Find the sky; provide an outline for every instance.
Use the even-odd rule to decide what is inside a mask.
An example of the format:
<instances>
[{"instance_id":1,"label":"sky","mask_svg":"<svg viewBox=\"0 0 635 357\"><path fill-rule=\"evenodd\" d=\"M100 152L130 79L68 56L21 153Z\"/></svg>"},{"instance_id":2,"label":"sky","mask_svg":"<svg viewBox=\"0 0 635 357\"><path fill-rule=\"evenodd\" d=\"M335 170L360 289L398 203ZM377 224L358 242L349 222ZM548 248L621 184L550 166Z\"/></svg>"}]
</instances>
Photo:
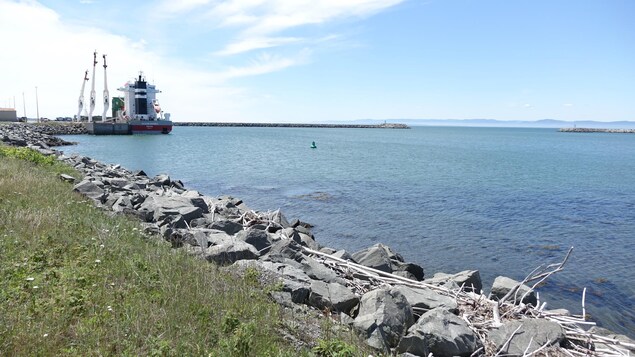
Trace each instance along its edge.
<instances>
[{"instance_id":1,"label":"sky","mask_svg":"<svg viewBox=\"0 0 635 357\"><path fill-rule=\"evenodd\" d=\"M635 119L635 1L631 0L187 0L127 1L119 0L60 0L22 1L0 0L0 107L16 107L19 116L36 117L38 108L40 117L74 116L76 111L85 69L92 78L92 52L97 49L99 61L94 80L98 100L103 95L104 77L101 56L106 53L108 63L107 84L111 96L119 95L117 89L141 72L162 91L157 98L174 121L256 122L324 122L366 119L459 119L536 120L545 119L615 121ZM92 81L86 82L85 95L87 103ZM93 114L101 115L100 100Z\"/></svg>"}]
</instances>

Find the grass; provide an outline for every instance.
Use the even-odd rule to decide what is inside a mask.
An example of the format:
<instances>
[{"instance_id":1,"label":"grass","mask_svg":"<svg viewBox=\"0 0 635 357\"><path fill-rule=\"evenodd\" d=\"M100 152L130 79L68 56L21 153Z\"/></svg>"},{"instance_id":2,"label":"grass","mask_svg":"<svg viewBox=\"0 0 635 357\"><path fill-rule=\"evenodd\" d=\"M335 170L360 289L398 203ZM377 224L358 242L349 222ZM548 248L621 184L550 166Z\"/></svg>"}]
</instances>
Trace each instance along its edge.
<instances>
[{"instance_id":1,"label":"grass","mask_svg":"<svg viewBox=\"0 0 635 357\"><path fill-rule=\"evenodd\" d=\"M80 176L70 168L57 162L52 162L36 153L0 146L0 356L56 356L61 355L240 356L361 355L365 350L357 346L349 333L330 336L315 349L297 352L293 346L281 339L276 331L285 325L281 309L267 297L265 290L250 277L241 279L223 272L213 265L193 258L159 239L145 236L141 231L138 222L128 217L108 215L72 191L72 185L57 179L59 172Z\"/></svg>"}]
</instances>

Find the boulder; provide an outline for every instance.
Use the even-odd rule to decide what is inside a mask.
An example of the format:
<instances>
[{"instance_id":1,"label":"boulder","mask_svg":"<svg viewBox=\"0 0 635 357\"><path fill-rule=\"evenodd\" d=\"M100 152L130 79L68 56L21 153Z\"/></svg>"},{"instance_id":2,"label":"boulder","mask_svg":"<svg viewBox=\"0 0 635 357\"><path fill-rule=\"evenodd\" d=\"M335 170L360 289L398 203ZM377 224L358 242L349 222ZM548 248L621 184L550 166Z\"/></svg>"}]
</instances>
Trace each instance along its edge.
<instances>
[{"instance_id":1,"label":"boulder","mask_svg":"<svg viewBox=\"0 0 635 357\"><path fill-rule=\"evenodd\" d=\"M433 309L420 317L416 324L409 328L407 334L400 340L397 350L402 353L408 352L418 356L426 356L430 353L436 356L469 356L475 351L480 348L481 343L475 333L470 329L465 321L445 309Z\"/></svg>"},{"instance_id":2,"label":"boulder","mask_svg":"<svg viewBox=\"0 0 635 357\"><path fill-rule=\"evenodd\" d=\"M276 261L281 262L282 259L288 259L293 260L299 263L303 260L305 256L302 252L303 252L302 248L299 244L292 240L280 240L280 241L273 243L266 257L267 260Z\"/></svg>"},{"instance_id":3,"label":"boulder","mask_svg":"<svg viewBox=\"0 0 635 357\"><path fill-rule=\"evenodd\" d=\"M391 273L392 271L391 254L393 254L392 250L388 247L380 243L370 247L354 253L352 255L353 259L362 265L386 272Z\"/></svg>"},{"instance_id":4,"label":"boulder","mask_svg":"<svg viewBox=\"0 0 635 357\"><path fill-rule=\"evenodd\" d=\"M236 236L236 238L250 244L255 247L257 251L261 251L267 247L271 246L271 241L266 231L262 230L252 229L244 231L240 231Z\"/></svg>"},{"instance_id":5,"label":"boulder","mask_svg":"<svg viewBox=\"0 0 635 357\"><path fill-rule=\"evenodd\" d=\"M112 206L112 210L116 212L123 212L125 208L126 209L133 209L133 205L131 200L129 196L120 196L115 202Z\"/></svg>"},{"instance_id":6,"label":"boulder","mask_svg":"<svg viewBox=\"0 0 635 357\"><path fill-rule=\"evenodd\" d=\"M163 220L165 217L173 215L181 215L187 223L192 220L203 216L203 211L200 207L196 207L192 202L192 198L186 198L175 196L170 197L165 196L149 195L139 207L140 211L152 212L154 220L159 221Z\"/></svg>"},{"instance_id":7,"label":"boulder","mask_svg":"<svg viewBox=\"0 0 635 357\"><path fill-rule=\"evenodd\" d=\"M458 305L456 301L449 297L441 295L429 289L421 289L413 288L401 285L394 288L402 293L408 301L413 309L413 314L419 316L428 311L437 308L443 309L455 314L458 313Z\"/></svg>"},{"instance_id":8,"label":"boulder","mask_svg":"<svg viewBox=\"0 0 635 357\"><path fill-rule=\"evenodd\" d=\"M338 276L335 272L317 260L305 255L301 261L302 267L306 274L311 278L316 280L320 280L328 283L335 282L342 284L346 284L346 281L342 278Z\"/></svg>"},{"instance_id":9,"label":"boulder","mask_svg":"<svg viewBox=\"0 0 635 357\"><path fill-rule=\"evenodd\" d=\"M495 300L500 300L508 293L517 286L521 282L502 276L498 276L493 283L491 291L491 298ZM530 287L524 284L518 288L515 294L506 300L511 303L519 303L522 296L529 291L530 291ZM532 291L521 301L526 304L531 304L535 307L537 303L537 299L534 291Z\"/></svg>"},{"instance_id":10,"label":"boulder","mask_svg":"<svg viewBox=\"0 0 635 357\"><path fill-rule=\"evenodd\" d=\"M321 310L328 309L334 312L343 312L349 315L351 314L351 310L358 304L359 298L348 288L338 283L327 283L314 280L311 284L311 291L309 297L309 304Z\"/></svg>"},{"instance_id":11,"label":"boulder","mask_svg":"<svg viewBox=\"0 0 635 357\"><path fill-rule=\"evenodd\" d=\"M617 347L625 352L629 351L631 355L635 355L635 340L630 339L628 336L624 335L618 334L605 328L594 326L587 331L590 333L597 335L606 337L610 339L617 340L621 345ZM595 343L595 348L596 350L600 349L609 350L615 347L614 345L609 348L609 344L599 343ZM628 347L624 345L624 344L628 344ZM626 353L623 354L626 355Z\"/></svg>"},{"instance_id":12,"label":"boulder","mask_svg":"<svg viewBox=\"0 0 635 357\"><path fill-rule=\"evenodd\" d=\"M104 203L107 196L102 184L101 188L97 183L85 179L79 183L74 186L73 190L85 196L90 198L99 203Z\"/></svg>"},{"instance_id":13,"label":"boulder","mask_svg":"<svg viewBox=\"0 0 635 357\"><path fill-rule=\"evenodd\" d=\"M228 265L240 260L257 259L258 253L253 246L240 240L234 240L231 242L209 247L205 250L204 255L205 259L211 262L213 262L219 265Z\"/></svg>"},{"instance_id":14,"label":"boulder","mask_svg":"<svg viewBox=\"0 0 635 357\"><path fill-rule=\"evenodd\" d=\"M160 174L151 179L150 182L151 184L156 185L163 186L169 186L171 181L169 176L165 174Z\"/></svg>"},{"instance_id":15,"label":"boulder","mask_svg":"<svg viewBox=\"0 0 635 357\"><path fill-rule=\"evenodd\" d=\"M563 340L565 336L562 327L558 323L543 319L528 318L528 319L508 321L498 328L493 330L488 333L488 339L496 345L496 351L502 350L502 354L509 356L522 356L526 354L530 354L544 345L550 346L560 344Z\"/></svg>"},{"instance_id":16,"label":"boulder","mask_svg":"<svg viewBox=\"0 0 635 357\"><path fill-rule=\"evenodd\" d=\"M230 235L233 235L243 230L243 226L241 224L228 220L219 220L221 221L216 221L208 225L208 228L214 229L218 230L223 231Z\"/></svg>"},{"instance_id":17,"label":"boulder","mask_svg":"<svg viewBox=\"0 0 635 357\"><path fill-rule=\"evenodd\" d=\"M459 286L463 286L463 291L472 291L478 293L482 290L482 282L480 276L479 270L468 270L453 274L437 273L431 278L424 281L434 285L445 285L449 280L455 283Z\"/></svg>"},{"instance_id":18,"label":"boulder","mask_svg":"<svg viewBox=\"0 0 635 357\"><path fill-rule=\"evenodd\" d=\"M419 281L423 279L424 275L423 268L413 263L406 263L401 255L395 252L389 247L380 243L352 254L352 258L359 264L382 271L389 273L400 272L398 275Z\"/></svg>"},{"instance_id":19,"label":"boulder","mask_svg":"<svg viewBox=\"0 0 635 357\"><path fill-rule=\"evenodd\" d=\"M333 253L332 256L337 257L337 258L353 262L353 263L357 263L350 253L347 251L343 249L341 250L339 250Z\"/></svg>"},{"instance_id":20,"label":"boulder","mask_svg":"<svg viewBox=\"0 0 635 357\"><path fill-rule=\"evenodd\" d=\"M397 289L381 288L369 292L363 295L361 299L358 314L353 324L354 328L361 333L367 344L372 347L388 353L390 349L397 346L401 338L414 321L411 307L406 298Z\"/></svg>"},{"instance_id":21,"label":"boulder","mask_svg":"<svg viewBox=\"0 0 635 357\"><path fill-rule=\"evenodd\" d=\"M73 183L77 180L74 177L66 174L61 173L60 176L59 176L62 181L71 182L69 183Z\"/></svg>"}]
</instances>

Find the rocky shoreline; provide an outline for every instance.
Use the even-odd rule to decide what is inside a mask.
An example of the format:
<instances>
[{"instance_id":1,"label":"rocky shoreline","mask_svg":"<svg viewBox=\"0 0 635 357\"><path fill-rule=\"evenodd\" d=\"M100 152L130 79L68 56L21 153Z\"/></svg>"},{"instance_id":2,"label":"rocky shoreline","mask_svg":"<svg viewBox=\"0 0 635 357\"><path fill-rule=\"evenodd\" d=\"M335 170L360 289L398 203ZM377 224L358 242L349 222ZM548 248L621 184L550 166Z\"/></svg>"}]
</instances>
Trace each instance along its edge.
<instances>
[{"instance_id":1,"label":"rocky shoreline","mask_svg":"<svg viewBox=\"0 0 635 357\"><path fill-rule=\"evenodd\" d=\"M425 276L423 267L405 260L390 247L380 244L352 253L320 245L311 231L311 225L299 220L288 220L281 211L256 212L239 199L227 196L211 197L186 188L182 182L165 175L149 177L142 171L131 172L117 165L108 165L84 156L66 156L50 147L68 144L26 124L0 125L0 140L10 145L30 147L44 154L52 155L80 171L85 177L79 182L74 182L74 189L107 211L135 216L142 221L146 231L171 243L174 248L186 249L192 255L237 272L259 271L264 281L277 287L269 292L272 299L286 307L308 305L352 328L372 347L382 352L407 356L448 356L601 355L625 356L635 352L635 342L624 336L596 327L583 316L575 316L565 310L546 310L532 287L560 269L566 261L549 266L549 270L536 272L521 283L502 276L496 279L488 295L484 294L479 272L474 270L451 274L438 273L431 277ZM73 177L63 175L62 180L75 181Z\"/></svg>"}]
</instances>

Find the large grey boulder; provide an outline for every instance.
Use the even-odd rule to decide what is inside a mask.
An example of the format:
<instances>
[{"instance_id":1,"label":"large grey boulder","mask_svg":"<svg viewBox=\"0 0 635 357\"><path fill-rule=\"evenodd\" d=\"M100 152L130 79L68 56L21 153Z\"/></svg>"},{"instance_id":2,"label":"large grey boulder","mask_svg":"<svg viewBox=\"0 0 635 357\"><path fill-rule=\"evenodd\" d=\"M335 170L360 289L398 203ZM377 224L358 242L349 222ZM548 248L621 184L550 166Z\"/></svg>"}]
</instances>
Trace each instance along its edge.
<instances>
[{"instance_id":1,"label":"large grey boulder","mask_svg":"<svg viewBox=\"0 0 635 357\"><path fill-rule=\"evenodd\" d=\"M204 255L205 259L211 262L213 262L219 265L229 265L239 260L257 259L258 253L255 248L251 245L239 240L234 240L231 242L209 247L205 250Z\"/></svg>"},{"instance_id":2,"label":"large grey boulder","mask_svg":"<svg viewBox=\"0 0 635 357\"><path fill-rule=\"evenodd\" d=\"M306 257L303 253L303 249L299 244L294 241L290 239L283 239L272 244L271 248L265 258L265 259L273 261L282 262L283 259L288 259L293 260L299 263Z\"/></svg>"},{"instance_id":3,"label":"large grey boulder","mask_svg":"<svg viewBox=\"0 0 635 357\"><path fill-rule=\"evenodd\" d=\"M359 298L348 288L338 283L327 283L314 280L311 284L311 290L309 298L309 304L321 310L328 309L335 312L343 312L349 315L351 314L351 310L358 304Z\"/></svg>"},{"instance_id":4,"label":"large grey boulder","mask_svg":"<svg viewBox=\"0 0 635 357\"><path fill-rule=\"evenodd\" d=\"M85 179L79 183L74 186L73 190L85 196L90 198L99 203L104 203L107 196L106 192L103 188L103 185L99 185L95 182Z\"/></svg>"},{"instance_id":5,"label":"large grey boulder","mask_svg":"<svg viewBox=\"0 0 635 357\"><path fill-rule=\"evenodd\" d=\"M496 300L500 300L519 284L521 282L502 276L498 276L493 283L491 291L491 298ZM530 287L524 284L523 283L511 297L505 300L511 303L519 303L521 298L530 290ZM537 299L533 290L526 295L522 302L526 304L531 304L535 307L537 303Z\"/></svg>"},{"instance_id":6,"label":"large grey boulder","mask_svg":"<svg viewBox=\"0 0 635 357\"><path fill-rule=\"evenodd\" d=\"M233 235L243 230L243 226L241 224L234 222L230 220L221 220L219 221L215 221L208 225L208 228L219 230L223 231L230 235Z\"/></svg>"},{"instance_id":7,"label":"large grey boulder","mask_svg":"<svg viewBox=\"0 0 635 357\"><path fill-rule=\"evenodd\" d=\"M462 271L455 274L437 273L431 278L424 281L427 283L438 285L444 285L448 282L452 282L456 283L459 287L463 286L463 291L472 291L478 293L482 290L482 283L479 271L477 270L465 270L467 271Z\"/></svg>"},{"instance_id":8,"label":"large grey boulder","mask_svg":"<svg viewBox=\"0 0 635 357\"><path fill-rule=\"evenodd\" d=\"M345 280L339 276L332 270L320 262L310 257L305 256L301 261L302 267L306 274L313 279L323 281L328 283L335 282L342 284L346 284Z\"/></svg>"},{"instance_id":9,"label":"large grey boulder","mask_svg":"<svg viewBox=\"0 0 635 357\"><path fill-rule=\"evenodd\" d=\"M177 215L181 215L187 223L194 219L202 217L204 212L203 209L194 205L191 198L175 196L164 196L152 195L147 197L143 203L139 207L139 211L152 212L154 221L159 221L163 220L168 216Z\"/></svg>"},{"instance_id":10,"label":"large grey boulder","mask_svg":"<svg viewBox=\"0 0 635 357\"><path fill-rule=\"evenodd\" d=\"M496 345L497 352L502 349L502 354L506 356L523 356L525 353L530 354L544 345L552 346L561 343L565 337L564 331L558 323L543 319L531 319L517 320L505 322L502 326L489 332L488 339ZM509 344L505 344L509 339Z\"/></svg>"},{"instance_id":11,"label":"large grey boulder","mask_svg":"<svg viewBox=\"0 0 635 357\"><path fill-rule=\"evenodd\" d=\"M358 263L365 266L389 273L393 273L419 281L423 279L424 275L423 268L413 263L406 263L401 255L395 252L389 247L379 243L367 248L359 251L352 254L352 258Z\"/></svg>"},{"instance_id":12,"label":"large grey boulder","mask_svg":"<svg viewBox=\"0 0 635 357\"><path fill-rule=\"evenodd\" d=\"M372 347L385 352L389 352L391 348L396 347L400 340L407 330L414 322L412 310L406 298L397 289L381 288L369 292L363 295L361 299L358 314L352 326L361 333L367 344Z\"/></svg>"},{"instance_id":13,"label":"large grey boulder","mask_svg":"<svg viewBox=\"0 0 635 357\"><path fill-rule=\"evenodd\" d=\"M254 246L258 252L268 247L272 244L270 239L266 231L262 230L254 229L250 229L245 231L240 231L236 236L236 238Z\"/></svg>"},{"instance_id":14,"label":"large grey boulder","mask_svg":"<svg viewBox=\"0 0 635 357\"><path fill-rule=\"evenodd\" d=\"M475 333L470 329L465 321L445 309L438 308L430 311L422 315L419 319L416 324L409 328L407 334L400 340L397 350L402 353L408 352L418 356L427 356L430 352L435 356L469 356L482 345Z\"/></svg>"},{"instance_id":15,"label":"large grey boulder","mask_svg":"<svg viewBox=\"0 0 635 357\"><path fill-rule=\"evenodd\" d=\"M402 293L408 301L413 309L413 312L417 317L428 311L437 308L444 309L452 313L458 313L458 305L455 299L441 295L429 289L420 289L403 286L396 286L395 289Z\"/></svg>"}]
</instances>

